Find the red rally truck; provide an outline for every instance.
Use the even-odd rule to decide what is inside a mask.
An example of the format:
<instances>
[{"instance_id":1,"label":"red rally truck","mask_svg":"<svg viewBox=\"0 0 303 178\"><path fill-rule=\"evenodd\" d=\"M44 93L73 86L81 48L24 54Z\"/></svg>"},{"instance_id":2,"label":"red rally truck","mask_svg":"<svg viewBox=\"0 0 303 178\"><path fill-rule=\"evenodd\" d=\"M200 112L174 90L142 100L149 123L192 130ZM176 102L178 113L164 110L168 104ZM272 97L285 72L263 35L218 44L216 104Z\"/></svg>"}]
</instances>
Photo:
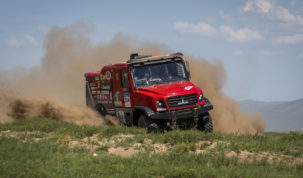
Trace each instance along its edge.
<instances>
[{"instance_id":1,"label":"red rally truck","mask_svg":"<svg viewBox=\"0 0 303 178\"><path fill-rule=\"evenodd\" d=\"M184 61L182 53L176 53L168 55L158 56L142 56L135 53L130 55L130 58L127 62L103 66L100 72L93 72L85 73L86 85L86 102L87 106L97 110L101 115L114 115L118 117L121 123L130 126L135 126L147 128L147 132L156 132L165 129L170 128L175 125L184 128L188 128L197 127L197 129L207 132L212 132L213 128L212 119L208 111L214 107L203 94L202 90L197 86L190 82L190 75L188 63Z\"/></svg>"}]
</instances>

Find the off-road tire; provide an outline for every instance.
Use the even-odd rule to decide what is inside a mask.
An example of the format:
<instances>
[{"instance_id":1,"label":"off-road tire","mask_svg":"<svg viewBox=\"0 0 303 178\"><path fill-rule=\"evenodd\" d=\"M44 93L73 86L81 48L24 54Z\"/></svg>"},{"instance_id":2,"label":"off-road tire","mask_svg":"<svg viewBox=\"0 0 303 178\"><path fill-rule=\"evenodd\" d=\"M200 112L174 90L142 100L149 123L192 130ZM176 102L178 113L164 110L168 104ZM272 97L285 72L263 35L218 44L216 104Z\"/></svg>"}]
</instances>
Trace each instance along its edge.
<instances>
[{"instance_id":1,"label":"off-road tire","mask_svg":"<svg viewBox=\"0 0 303 178\"><path fill-rule=\"evenodd\" d=\"M213 132L213 127L212 118L209 114L208 118L204 123L204 131L207 132Z\"/></svg>"},{"instance_id":2,"label":"off-road tire","mask_svg":"<svg viewBox=\"0 0 303 178\"><path fill-rule=\"evenodd\" d=\"M206 115L202 116L199 120L197 125L197 129L205 132L213 132L213 128L212 117L207 113Z\"/></svg>"},{"instance_id":3,"label":"off-road tire","mask_svg":"<svg viewBox=\"0 0 303 178\"><path fill-rule=\"evenodd\" d=\"M105 116L107 114L104 106L100 104L96 106L98 107L96 108L99 113L101 116Z\"/></svg>"},{"instance_id":4,"label":"off-road tire","mask_svg":"<svg viewBox=\"0 0 303 178\"><path fill-rule=\"evenodd\" d=\"M141 115L138 120L138 127L142 128L146 128L148 134L149 133L157 133L159 130L159 126L155 123L150 120L146 115Z\"/></svg>"},{"instance_id":5,"label":"off-road tire","mask_svg":"<svg viewBox=\"0 0 303 178\"><path fill-rule=\"evenodd\" d=\"M159 126L155 123L151 123L147 128L147 133L156 133L160 131Z\"/></svg>"}]
</instances>

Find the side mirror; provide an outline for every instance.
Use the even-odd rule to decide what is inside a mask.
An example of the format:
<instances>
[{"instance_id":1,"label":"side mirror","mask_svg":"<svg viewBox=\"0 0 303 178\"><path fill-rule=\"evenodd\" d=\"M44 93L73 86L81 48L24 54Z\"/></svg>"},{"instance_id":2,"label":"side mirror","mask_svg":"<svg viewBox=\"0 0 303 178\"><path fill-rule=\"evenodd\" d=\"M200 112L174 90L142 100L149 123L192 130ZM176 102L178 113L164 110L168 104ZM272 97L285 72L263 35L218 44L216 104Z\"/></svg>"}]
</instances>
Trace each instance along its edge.
<instances>
[{"instance_id":1,"label":"side mirror","mask_svg":"<svg viewBox=\"0 0 303 178\"><path fill-rule=\"evenodd\" d=\"M189 81L191 79L190 70L190 66L188 61L185 61L186 70Z\"/></svg>"}]
</instances>

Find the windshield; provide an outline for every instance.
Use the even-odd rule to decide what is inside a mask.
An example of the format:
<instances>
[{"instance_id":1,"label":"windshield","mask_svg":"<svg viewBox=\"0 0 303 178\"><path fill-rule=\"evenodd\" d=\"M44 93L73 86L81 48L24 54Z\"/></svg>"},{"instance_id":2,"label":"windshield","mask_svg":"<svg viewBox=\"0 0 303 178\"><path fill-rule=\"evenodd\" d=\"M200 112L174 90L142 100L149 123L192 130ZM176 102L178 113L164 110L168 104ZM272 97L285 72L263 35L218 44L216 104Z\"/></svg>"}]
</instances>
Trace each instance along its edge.
<instances>
[{"instance_id":1,"label":"windshield","mask_svg":"<svg viewBox=\"0 0 303 178\"><path fill-rule=\"evenodd\" d=\"M168 83L182 81L187 80L184 64L183 62L174 62L170 63L165 63L153 65L149 65L141 67L137 67L133 69L133 74L134 82L137 88L143 87Z\"/></svg>"}]
</instances>

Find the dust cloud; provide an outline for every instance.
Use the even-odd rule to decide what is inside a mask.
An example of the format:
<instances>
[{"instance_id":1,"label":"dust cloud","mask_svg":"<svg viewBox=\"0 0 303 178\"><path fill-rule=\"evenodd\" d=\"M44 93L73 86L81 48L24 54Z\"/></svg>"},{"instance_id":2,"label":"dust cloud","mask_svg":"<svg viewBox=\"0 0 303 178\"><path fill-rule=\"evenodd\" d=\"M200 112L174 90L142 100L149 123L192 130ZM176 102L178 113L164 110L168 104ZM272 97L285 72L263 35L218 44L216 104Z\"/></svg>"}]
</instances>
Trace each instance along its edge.
<instances>
[{"instance_id":1,"label":"dust cloud","mask_svg":"<svg viewBox=\"0 0 303 178\"><path fill-rule=\"evenodd\" d=\"M17 68L10 71L0 71L0 122L10 122L20 118L45 117L82 124L105 125L103 124L116 125L117 121L110 117L106 118L101 118L93 111L85 107L85 84L84 73L98 71L105 65L125 61L128 59L130 53L148 54L157 55L170 53L169 49L166 45L150 42L140 42L138 39L120 34L115 35L111 41L95 45L89 40L88 36L93 30L91 26L83 23L78 23L73 25L64 27L53 27L48 33L45 38L44 45L45 53L39 66L29 69ZM190 58L192 81L197 84L203 89L204 93L214 105L214 109L211 114L213 116L215 131L226 133L236 132L241 133L263 133L265 125L262 116L248 116L239 110L236 102L224 94L221 90L224 84L226 74L221 62L211 63L204 59L196 59Z\"/></svg>"},{"instance_id":2,"label":"dust cloud","mask_svg":"<svg viewBox=\"0 0 303 178\"><path fill-rule=\"evenodd\" d=\"M79 125L105 125L107 124L104 119L101 119L99 115L95 112L91 110L84 108L85 107L69 106L66 105L62 106L50 101L45 101L30 99L22 99L18 98L11 101L8 114L10 116L16 120L19 120L31 118L50 118L56 120L62 120L68 122L72 122Z\"/></svg>"},{"instance_id":3,"label":"dust cloud","mask_svg":"<svg viewBox=\"0 0 303 178\"><path fill-rule=\"evenodd\" d=\"M224 86L226 79L226 73L222 64L220 61L215 61L214 63L201 59L189 58L192 80L192 82L198 85L203 90L205 97L209 98L215 109L210 112L213 119L214 130L223 133L247 133L251 134L258 133L263 133L265 129L265 122L263 117L260 113L255 113L251 115L246 115L248 114L242 112L238 106L237 102L225 95L222 91L222 87Z\"/></svg>"}]
</instances>

